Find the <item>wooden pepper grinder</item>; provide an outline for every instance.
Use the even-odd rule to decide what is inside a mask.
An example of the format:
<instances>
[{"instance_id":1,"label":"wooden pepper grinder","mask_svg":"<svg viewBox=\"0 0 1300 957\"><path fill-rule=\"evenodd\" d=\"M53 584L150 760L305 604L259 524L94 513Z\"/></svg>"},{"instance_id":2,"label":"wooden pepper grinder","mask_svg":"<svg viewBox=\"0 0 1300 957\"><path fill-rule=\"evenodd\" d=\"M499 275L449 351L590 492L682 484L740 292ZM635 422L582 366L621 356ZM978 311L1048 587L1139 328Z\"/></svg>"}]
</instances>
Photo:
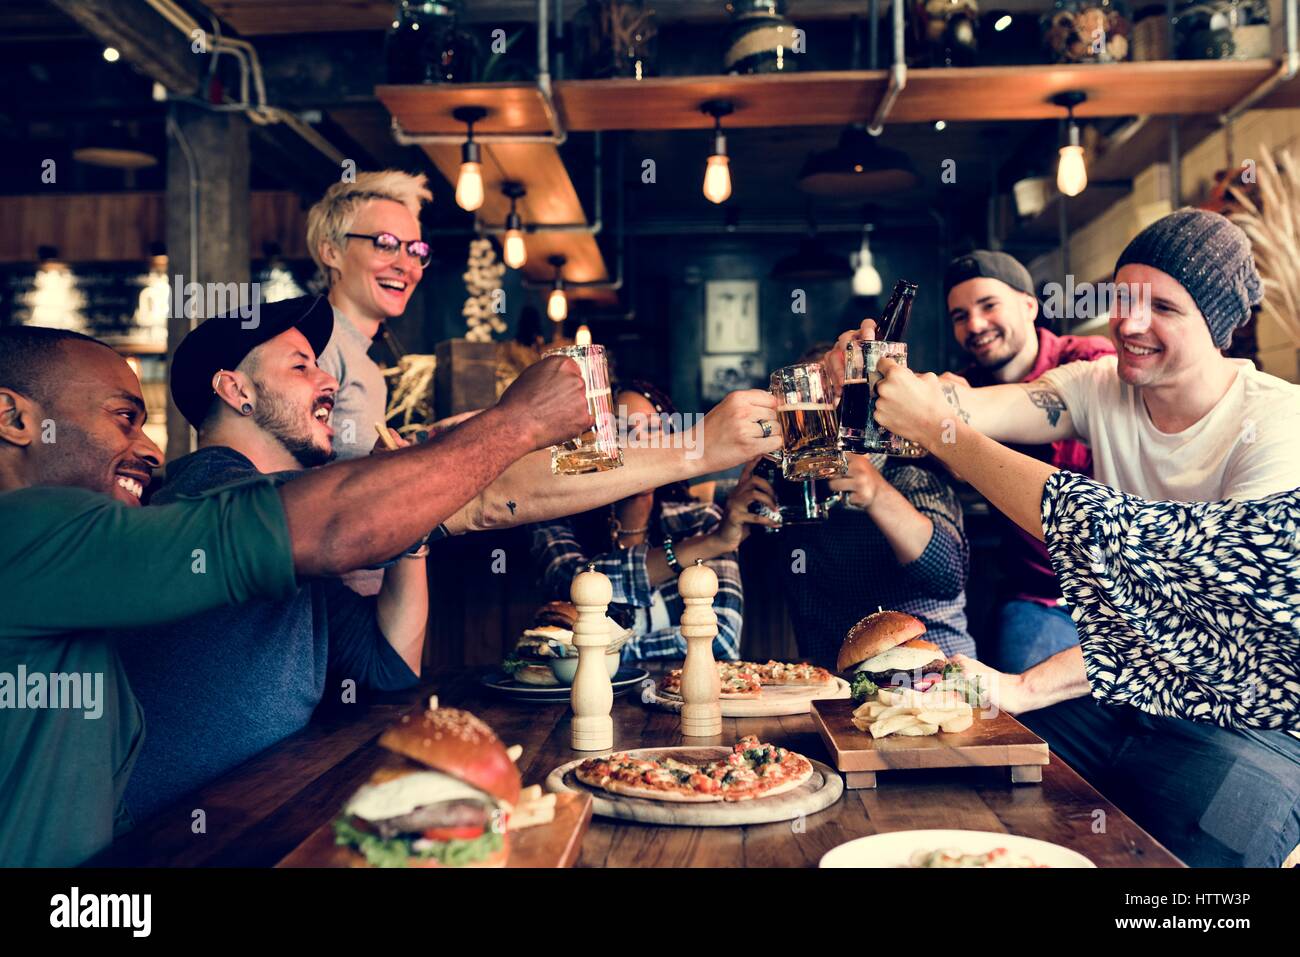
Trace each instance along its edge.
<instances>
[{"instance_id":1,"label":"wooden pepper grinder","mask_svg":"<svg viewBox=\"0 0 1300 957\"><path fill-rule=\"evenodd\" d=\"M696 737L719 736L723 730L720 700L720 680L711 645L718 632L717 618L711 605L719 587L716 573L699 559L695 564L682 572L678 580L678 590L686 606L681 617L681 632L688 645L681 683L681 694L684 702L681 712L681 731L683 735Z\"/></svg>"},{"instance_id":2,"label":"wooden pepper grinder","mask_svg":"<svg viewBox=\"0 0 1300 957\"><path fill-rule=\"evenodd\" d=\"M605 611L612 597L612 587L606 575L595 571L595 564L589 564L586 571L576 575L571 584L571 598L579 616L573 627L573 643L578 652L579 659L571 689L572 725L572 749L583 751L600 751L613 749L612 705L613 701L612 683L606 668L605 658L611 637Z\"/></svg>"}]
</instances>

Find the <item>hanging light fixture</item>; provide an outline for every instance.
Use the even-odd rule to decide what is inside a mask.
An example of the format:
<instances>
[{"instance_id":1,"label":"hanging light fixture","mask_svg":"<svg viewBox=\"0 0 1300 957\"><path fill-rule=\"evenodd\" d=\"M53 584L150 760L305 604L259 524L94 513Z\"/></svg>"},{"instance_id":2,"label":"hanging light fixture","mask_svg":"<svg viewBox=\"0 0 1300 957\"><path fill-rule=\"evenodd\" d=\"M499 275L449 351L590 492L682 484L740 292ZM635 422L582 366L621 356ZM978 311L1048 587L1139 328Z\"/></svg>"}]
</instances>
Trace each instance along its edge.
<instances>
[{"instance_id":1,"label":"hanging light fixture","mask_svg":"<svg viewBox=\"0 0 1300 957\"><path fill-rule=\"evenodd\" d=\"M516 208L517 201L526 194L525 188L518 182L508 181L501 184L501 190L510 200L510 210L506 218L503 240L503 260L508 267L514 269L521 269L527 263L527 255L521 219Z\"/></svg>"},{"instance_id":2,"label":"hanging light fixture","mask_svg":"<svg viewBox=\"0 0 1300 957\"><path fill-rule=\"evenodd\" d=\"M883 289L883 280L875 266L868 240L869 234L873 228L871 224L865 224L863 230L860 250L855 254L853 264L852 291L855 296L868 297L879 295Z\"/></svg>"},{"instance_id":3,"label":"hanging light fixture","mask_svg":"<svg viewBox=\"0 0 1300 957\"><path fill-rule=\"evenodd\" d=\"M484 190L482 174L480 147L473 139L473 125L487 116L487 111L479 107L459 107L453 111L453 117L467 125L467 138L462 147L462 160L456 185L455 200L462 209L472 212L480 208L484 200Z\"/></svg>"},{"instance_id":4,"label":"hanging light fixture","mask_svg":"<svg viewBox=\"0 0 1300 957\"><path fill-rule=\"evenodd\" d=\"M547 307L547 317L556 322L562 322L568 317L568 305L567 296L564 290L562 271L567 259L561 255L553 255L548 258L548 263L555 268L554 286L548 298Z\"/></svg>"},{"instance_id":5,"label":"hanging light fixture","mask_svg":"<svg viewBox=\"0 0 1300 957\"><path fill-rule=\"evenodd\" d=\"M1080 91L1066 91L1051 98L1053 103L1066 109L1068 114L1066 143L1060 147L1057 175L1057 188L1062 195L1072 197L1081 193L1087 187L1087 174L1083 148L1080 144L1080 131L1073 114L1073 109L1086 100L1086 94Z\"/></svg>"},{"instance_id":6,"label":"hanging light fixture","mask_svg":"<svg viewBox=\"0 0 1300 957\"><path fill-rule=\"evenodd\" d=\"M701 111L714 117L714 149L707 161L703 185L703 193L708 200L716 204L721 204L731 196L732 186L725 137L721 129L721 118L732 113L734 108L732 102L725 100L710 100L701 105Z\"/></svg>"},{"instance_id":7,"label":"hanging light fixture","mask_svg":"<svg viewBox=\"0 0 1300 957\"><path fill-rule=\"evenodd\" d=\"M579 326L575 333L574 343L578 346L592 345L592 336L589 327L584 324Z\"/></svg>"}]
</instances>

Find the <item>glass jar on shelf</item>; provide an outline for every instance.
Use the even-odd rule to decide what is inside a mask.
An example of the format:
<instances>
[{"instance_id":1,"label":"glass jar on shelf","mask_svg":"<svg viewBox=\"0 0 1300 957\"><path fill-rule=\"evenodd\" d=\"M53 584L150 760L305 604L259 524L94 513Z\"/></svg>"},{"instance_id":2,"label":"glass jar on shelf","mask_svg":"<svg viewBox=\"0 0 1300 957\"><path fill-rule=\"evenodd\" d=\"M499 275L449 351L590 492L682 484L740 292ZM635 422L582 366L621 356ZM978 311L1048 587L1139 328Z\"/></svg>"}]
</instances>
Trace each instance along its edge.
<instances>
[{"instance_id":1,"label":"glass jar on shelf","mask_svg":"<svg viewBox=\"0 0 1300 957\"><path fill-rule=\"evenodd\" d=\"M1173 17L1175 54L1177 59L1243 59L1266 58L1271 57L1270 17L1267 0L1208 0L1208 2L1185 2L1179 5Z\"/></svg>"},{"instance_id":2,"label":"glass jar on shelf","mask_svg":"<svg viewBox=\"0 0 1300 957\"><path fill-rule=\"evenodd\" d=\"M804 52L795 48L795 27L786 17L784 0L731 0L726 5L732 19L723 60L724 72L731 74L749 74L793 71L798 68L796 54Z\"/></svg>"},{"instance_id":3,"label":"glass jar on shelf","mask_svg":"<svg viewBox=\"0 0 1300 957\"><path fill-rule=\"evenodd\" d=\"M480 50L476 37L458 27L460 0L400 0L385 42L385 57L389 82L399 84L467 83L477 80L480 67Z\"/></svg>"},{"instance_id":4,"label":"glass jar on shelf","mask_svg":"<svg viewBox=\"0 0 1300 957\"><path fill-rule=\"evenodd\" d=\"M974 66L976 57L979 10L977 0L915 0L914 31L928 55L928 64L933 67Z\"/></svg>"},{"instance_id":5,"label":"glass jar on shelf","mask_svg":"<svg viewBox=\"0 0 1300 957\"><path fill-rule=\"evenodd\" d=\"M657 50L657 25L654 12L644 0L587 0L574 19L574 29L581 54L581 75L586 78L630 77L637 79L653 75Z\"/></svg>"},{"instance_id":6,"label":"glass jar on shelf","mask_svg":"<svg viewBox=\"0 0 1300 957\"><path fill-rule=\"evenodd\" d=\"M1132 22L1128 7L1118 0L1055 0L1053 8L1042 17L1043 44L1051 63L1112 63L1130 59L1130 41Z\"/></svg>"}]
</instances>

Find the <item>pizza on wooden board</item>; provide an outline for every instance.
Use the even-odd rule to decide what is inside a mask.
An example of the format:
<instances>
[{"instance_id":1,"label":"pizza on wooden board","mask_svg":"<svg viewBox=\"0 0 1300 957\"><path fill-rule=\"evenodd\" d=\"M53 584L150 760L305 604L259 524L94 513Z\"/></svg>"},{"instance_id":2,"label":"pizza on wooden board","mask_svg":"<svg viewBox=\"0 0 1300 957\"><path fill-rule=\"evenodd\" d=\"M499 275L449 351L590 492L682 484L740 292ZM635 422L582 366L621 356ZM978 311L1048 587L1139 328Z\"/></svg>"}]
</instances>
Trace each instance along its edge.
<instances>
[{"instance_id":1,"label":"pizza on wooden board","mask_svg":"<svg viewBox=\"0 0 1300 957\"><path fill-rule=\"evenodd\" d=\"M805 756L760 741L753 735L740 739L727 757L702 764L689 763L666 757L654 759L623 753L585 760L573 770L574 775L582 783L620 795L661 801L699 803L748 800L775 796L798 788L813 775L813 766Z\"/></svg>"},{"instance_id":2,"label":"pizza on wooden board","mask_svg":"<svg viewBox=\"0 0 1300 957\"><path fill-rule=\"evenodd\" d=\"M734 661L721 661L717 663L721 685L721 699L759 698L763 686L799 686L820 687L833 683L833 676L827 669L804 663L787 663L770 660L765 663ZM665 676L661 690L666 694L681 695L682 669L674 669Z\"/></svg>"}]
</instances>

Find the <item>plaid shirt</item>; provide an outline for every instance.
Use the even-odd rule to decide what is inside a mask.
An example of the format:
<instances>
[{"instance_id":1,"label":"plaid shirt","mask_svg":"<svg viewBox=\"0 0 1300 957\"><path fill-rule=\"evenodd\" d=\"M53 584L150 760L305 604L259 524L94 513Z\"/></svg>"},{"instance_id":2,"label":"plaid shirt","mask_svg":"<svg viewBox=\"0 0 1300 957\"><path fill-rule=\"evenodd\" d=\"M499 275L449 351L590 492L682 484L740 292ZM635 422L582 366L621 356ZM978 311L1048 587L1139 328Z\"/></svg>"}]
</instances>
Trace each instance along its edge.
<instances>
[{"instance_id":1,"label":"plaid shirt","mask_svg":"<svg viewBox=\"0 0 1300 957\"><path fill-rule=\"evenodd\" d=\"M554 599L569 600L571 580L590 563L609 578L613 592L612 603L636 609L636 635L624 646L623 659L683 658L687 649L678 624L684 608L675 576L654 587L649 580L646 561L650 545L646 543L592 557L585 555L567 519L532 526L532 555L542 570L541 585ZM712 643L715 659L738 660L743 611L743 594L737 554L733 551L705 562L718 576L719 588L712 605L718 620L718 634ZM660 504L657 541L666 533L676 544L693 536L710 533L722 523L721 507L696 503L665 502ZM656 596L663 600L671 625L651 630L649 612Z\"/></svg>"},{"instance_id":2,"label":"plaid shirt","mask_svg":"<svg viewBox=\"0 0 1300 957\"><path fill-rule=\"evenodd\" d=\"M791 526L760 538L763 559L777 567L789 605L800 654L820 663L833 662L849 628L879 607L910 613L927 626L926 639L937 643L946 655L975 653L975 645L967 630L964 590L968 567L968 550L960 504L950 484L933 471L901 460L872 455L872 464L933 526L931 540L914 561L901 566L885 536L867 512L840 506L822 523Z\"/></svg>"}]
</instances>

